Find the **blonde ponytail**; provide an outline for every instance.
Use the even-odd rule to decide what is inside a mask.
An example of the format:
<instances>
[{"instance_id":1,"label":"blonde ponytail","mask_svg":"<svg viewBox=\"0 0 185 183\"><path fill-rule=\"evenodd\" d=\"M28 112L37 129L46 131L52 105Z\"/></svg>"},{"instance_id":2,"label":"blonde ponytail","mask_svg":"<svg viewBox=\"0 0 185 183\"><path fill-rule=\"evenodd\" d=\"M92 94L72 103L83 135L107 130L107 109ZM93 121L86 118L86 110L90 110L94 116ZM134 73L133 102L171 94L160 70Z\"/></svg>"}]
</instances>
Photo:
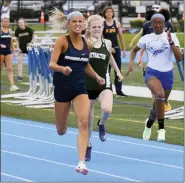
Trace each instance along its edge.
<instances>
[{"instance_id":1,"label":"blonde ponytail","mask_svg":"<svg viewBox=\"0 0 185 183\"><path fill-rule=\"evenodd\" d=\"M60 30L67 31L67 18L63 13L63 12L58 9L57 9L55 6L53 11L51 11L51 16L49 18L50 24L53 30Z\"/></svg>"}]
</instances>

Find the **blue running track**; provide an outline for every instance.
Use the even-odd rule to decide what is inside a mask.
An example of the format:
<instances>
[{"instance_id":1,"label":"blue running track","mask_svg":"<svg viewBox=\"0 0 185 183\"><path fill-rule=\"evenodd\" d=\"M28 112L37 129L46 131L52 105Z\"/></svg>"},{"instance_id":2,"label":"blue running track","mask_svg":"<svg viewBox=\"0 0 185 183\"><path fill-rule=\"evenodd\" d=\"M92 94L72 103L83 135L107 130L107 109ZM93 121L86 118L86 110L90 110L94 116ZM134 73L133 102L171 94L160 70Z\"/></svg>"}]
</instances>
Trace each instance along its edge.
<instances>
[{"instance_id":1,"label":"blue running track","mask_svg":"<svg viewBox=\"0 0 185 183\"><path fill-rule=\"evenodd\" d=\"M77 129L73 128L68 128L68 132L63 136L58 136L54 125L50 124L36 122L5 117L1 117L1 181L31 181L35 182L48 181L52 182L59 181L97 181L144 182L179 182L184 180L184 164L183 160L184 148L183 146L174 145L152 141L144 141L141 139L113 135L107 134L108 138L106 142L102 142L99 140L97 132L93 132L92 142L93 148L91 161L86 164L89 171L88 175L83 175L76 172L75 169L78 159L76 145Z\"/></svg>"}]
</instances>

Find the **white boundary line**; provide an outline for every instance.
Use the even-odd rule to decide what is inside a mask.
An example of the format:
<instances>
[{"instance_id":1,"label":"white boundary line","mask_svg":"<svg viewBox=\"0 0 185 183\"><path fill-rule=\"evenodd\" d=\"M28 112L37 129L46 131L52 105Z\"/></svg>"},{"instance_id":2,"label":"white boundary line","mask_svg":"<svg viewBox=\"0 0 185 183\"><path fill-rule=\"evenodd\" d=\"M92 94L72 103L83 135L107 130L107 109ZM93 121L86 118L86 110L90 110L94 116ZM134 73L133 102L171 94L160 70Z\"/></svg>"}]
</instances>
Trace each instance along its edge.
<instances>
[{"instance_id":1,"label":"white boundary line","mask_svg":"<svg viewBox=\"0 0 185 183\"><path fill-rule=\"evenodd\" d=\"M32 182L34 181L30 180L20 177L14 176L9 174L3 173L1 171L1 175L8 177L15 178L15 179L24 181L28 182ZM2 178L1 177L1 179L2 179Z\"/></svg>"},{"instance_id":2,"label":"white boundary line","mask_svg":"<svg viewBox=\"0 0 185 183\"><path fill-rule=\"evenodd\" d=\"M110 153L109 153L98 151L93 150L92 152L94 152L98 154L101 154L113 157L124 159L135 161L141 162L144 163L154 164L156 165L163 166L171 168L182 169L182 170L185 168L177 166L168 164L161 163L145 160L139 159L123 156ZM14 135L5 133L1 133L2 135L9 136L22 139L27 140L38 142L46 144L60 146L60 147L64 147L68 148L77 149L76 147L68 145L61 144L45 141L37 139L32 138L28 138L23 136Z\"/></svg>"},{"instance_id":3,"label":"white boundary line","mask_svg":"<svg viewBox=\"0 0 185 183\"><path fill-rule=\"evenodd\" d=\"M9 154L11 154L24 157L27 158L36 160L40 161L44 161L45 162L54 164L59 165L66 166L72 168L76 168L76 166L72 165L59 162L54 161L41 158L31 156L23 154L18 153L5 150L1 150L1 152ZM92 169L88 169L89 171L100 174L105 175L112 177L117 178L124 180L137 182L141 182L141 181L133 179L132 179L125 177L119 176L112 174L107 173L105 172L97 171Z\"/></svg>"},{"instance_id":4,"label":"white boundary line","mask_svg":"<svg viewBox=\"0 0 185 183\"><path fill-rule=\"evenodd\" d=\"M124 143L135 145L148 147L153 148L160 149L164 150L177 152L184 153L184 151L182 150L173 149L169 148L166 148L158 146L144 144L136 143L128 141L120 140L111 138L107 138L107 140L119 142ZM40 125L34 125L26 123L16 122L8 120L1 119L1 122L11 123L13 124L17 124L25 126L35 127L37 128L49 130L53 130L56 131L56 129L48 127L38 126ZM75 132L67 131L68 134L76 134L74 135L78 134ZM94 138L100 138L97 136L91 136ZM2 125L1 126L2 128Z\"/></svg>"}]
</instances>

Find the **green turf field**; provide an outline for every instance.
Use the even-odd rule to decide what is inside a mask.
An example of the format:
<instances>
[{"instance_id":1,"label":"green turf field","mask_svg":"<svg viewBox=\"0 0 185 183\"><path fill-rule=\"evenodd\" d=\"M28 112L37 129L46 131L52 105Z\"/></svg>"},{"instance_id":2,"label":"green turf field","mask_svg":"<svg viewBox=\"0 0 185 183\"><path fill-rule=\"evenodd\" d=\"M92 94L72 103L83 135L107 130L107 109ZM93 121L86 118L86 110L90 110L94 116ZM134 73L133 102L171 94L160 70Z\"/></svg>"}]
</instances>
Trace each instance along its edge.
<instances>
[{"instance_id":1,"label":"green turf field","mask_svg":"<svg viewBox=\"0 0 185 183\"><path fill-rule=\"evenodd\" d=\"M135 137L142 138L142 134L144 126L144 122L148 115L150 108L145 106L151 105L151 99L142 98L134 97L122 98L114 97L114 102L112 114L110 118L107 122L106 128L109 133L118 134L125 136L130 136ZM50 123L55 123L55 115L53 109L33 109L15 105L9 104L1 103L1 115L10 116L14 116L14 117ZM183 120L165 120L166 130L166 140L168 143L179 144L184 145L184 125ZM145 86L143 82L142 74L140 69L136 67L136 71L125 80L124 84L129 85ZM9 86L5 67L2 72L1 79L1 94L9 93ZM23 82L16 83L21 89L21 91L28 91L28 85L24 85L23 83L28 82L27 66L24 66L24 78ZM175 66L175 82L174 89L183 90L183 85L179 78L178 72ZM95 112L94 129L97 130L96 123L99 118L100 114L100 107L98 103L95 108ZM77 127L77 123L73 112L71 111L69 119L69 126ZM183 102L170 101L173 108L184 106ZM154 141L157 137L157 122L153 127L152 138ZM132 102L139 104L143 104L143 106L134 105L126 104ZM123 64L123 68L122 72L126 72L127 64ZM14 65L14 75L18 74L17 73L17 66Z\"/></svg>"},{"instance_id":2,"label":"green turf field","mask_svg":"<svg viewBox=\"0 0 185 183\"><path fill-rule=\"evenodd\" d=\"M130 49L128 46L129 45L131 41L134 37L136 34L126 33L123 34L124 36L126 47L127 50L131 50ZM43 24L33 25L31 23L27 25L30 26L33 30L40 31L44 31L44 26ZM184 45L184 34L177 33L176 36L177 34L178 40L179 38L180 45L183 49ZM46 30L51 30L51 27L47 26L46 25ZM52 35L55 36L59 36L58 34L56 35ZM42 36L43 36L43 34L39 35ZM139 40L135 40L137 41ZM134 42L136 43L138 42Z\"/></svg>"}]
</instances>

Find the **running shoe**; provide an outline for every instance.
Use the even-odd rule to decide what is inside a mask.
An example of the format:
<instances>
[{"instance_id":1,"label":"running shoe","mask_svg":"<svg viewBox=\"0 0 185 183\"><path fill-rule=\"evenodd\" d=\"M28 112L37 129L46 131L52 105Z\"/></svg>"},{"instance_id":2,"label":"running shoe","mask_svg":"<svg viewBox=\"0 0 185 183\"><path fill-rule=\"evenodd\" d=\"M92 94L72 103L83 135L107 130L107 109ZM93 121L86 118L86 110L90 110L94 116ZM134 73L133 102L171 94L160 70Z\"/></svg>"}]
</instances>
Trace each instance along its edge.
<instances>
[{"instance_id":1,"label":"running shoe","mask_svg":"<svg viewBox=\"0 0 185 183\"><path fill-rule=\"evenodd\" d=\"M99 133L99 137L102 142L106 141L106 136L105 127L106 126L102 125L99 124L100 120L99 120L97 124L98 125Z\"/></svg>"},{"instance_id":2,"label":"running shoe","mask_svg":"<svg viewBox=\"0 0 185 183\"><path fill-rule=\"evenodd\" d=\"M143 133L143 140L149 140L151 136L151 128L149 128L146 126L148 119L148 117L145 122L145 127Z\"/></svg>"},{"instance_id":3,"label":"running shoe","mask_svg":"<svg viewBox=\"0 0 185 183\"><path fill-rule=\"evenodd\" d=\"M87 170L86 165L84 161L80 161L77 166L76 169L76 170L78 173L82 173L83 175L87 175L88 173L88 168Z\"/></svg>"}]
</instances>

